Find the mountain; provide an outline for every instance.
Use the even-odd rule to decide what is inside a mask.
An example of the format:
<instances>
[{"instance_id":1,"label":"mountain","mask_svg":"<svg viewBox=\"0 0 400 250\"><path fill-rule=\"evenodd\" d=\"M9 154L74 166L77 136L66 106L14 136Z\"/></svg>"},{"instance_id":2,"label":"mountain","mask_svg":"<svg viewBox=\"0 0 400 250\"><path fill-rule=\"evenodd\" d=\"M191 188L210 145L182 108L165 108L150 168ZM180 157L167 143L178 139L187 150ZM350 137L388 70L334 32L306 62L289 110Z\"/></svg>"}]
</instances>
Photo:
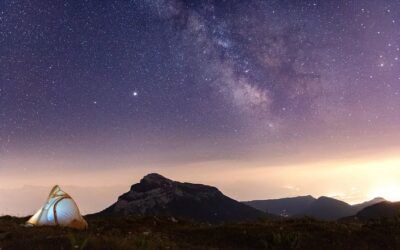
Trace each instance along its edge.
<instances>
[{"instance_id":1,"label":"mountain","mask_svg":"<svg viewBox=\"0 0 400 250\"><path fill-rule=\"evenodd\" d=\"M375 198L369 201L364 202L359 204L353 205L353 206L357 212L360 211L365 208L373 205L379 203L386 201L385 199L381 197L376 197L378 198Z\"/></svg>"},{"instance_id":2,"label":"mountain","mask_svg":"<svg viewBox=\"0 0 400 250\"><path fill-rule=\"evenodd\" d=\"M327 220L334 220L346 216L354 215L356 212L352 206L342 201L327 197L322 196L317 199L311 196L298 196L300 197L285 198L281 199L265 200L259 200L244 202L246 204L260 210L264 211L268 211L270 213L287 217L298 217L307 216L312 217L316 219Z\"/></svg>"},{"instance_id":3,"label":"mountain","mask_svg":"<svg viewBox=\"0 0 400 250\"><path fill-rule=\"evenodd\" d=\"M165 215L201 221L215 222L251 220L262 217L267 217L267 214L241 203L226 196L215 187L200 184L184 183L179 182L168 179L158 174L155 173L144 176L139 183L132 185L130 190L119 197L117 202L97 214L101 216L124 215Z\"/></svg>"},{"instance_id":4,"label":"mountain","mask_svg":"<svg viewBox=\"0 0 400 250\"><path fill-rule=\"evenodd\" d=\"M354 215L359 211L369 206L386 200L382 198L378 198L359 204L353 205L353 206L342 201L324 196L317 199L311 196L300 196L298 197L284 198L280 199L262 200L247 201L242 203L265 212L286 217L296 217L307 216L324 220L333 220Z\"/></svg>"},{"instance_id":5,"label":"mountain","mask_svg":"<svg viewBox=\"0 0 400 250\"><path fill-rule=\"evenodd\" d=\"M392 218L400 215L400 202L393 202L385 201L367 207L358 212L355 216L356 218L361 219L368 219L387 218Z\"/></svg>"},{"instance_id":6,"label":"mountain","mask_svg":"<svg viewBox=\"0 0 400 250\"><path fill-rule=\"evenodd\" d=\"M323 220L335 220L344 217L350 216L356 213L354 208L350 205L342 201L328 197L322 196L310 204L310 206L300 215L304 215Z\"/></svg>"},{"instance_id":7,"label":"mountain","mask_svg":"<svg viewBox=\"0 0 400 250\"><path fill-rule=\"evenodd\" d=\"M278 199L262 200L245 201L243 203L252 207L258 209L262 211L281 216L288 217L296 215L301 214L317 199L309 195L307 196L302 196L287 198Z\"/></svg>"}]
</instances>

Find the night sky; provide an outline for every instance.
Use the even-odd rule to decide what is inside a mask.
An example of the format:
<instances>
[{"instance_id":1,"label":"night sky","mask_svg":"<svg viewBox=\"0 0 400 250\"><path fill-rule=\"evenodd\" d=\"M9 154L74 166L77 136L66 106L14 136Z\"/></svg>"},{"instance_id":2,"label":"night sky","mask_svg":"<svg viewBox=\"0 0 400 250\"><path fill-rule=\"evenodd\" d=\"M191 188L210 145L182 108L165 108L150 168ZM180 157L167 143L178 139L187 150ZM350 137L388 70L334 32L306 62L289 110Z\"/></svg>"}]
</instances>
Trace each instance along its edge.
<instances>
[{"instance_id":1,"label":"night sky","mask_svg":"<svg viewBox=\"0 0 400 250\"><path fill-rule=\"evenodd\" d=\"M393 177L399 175L400 115L400 2L395 0L345 1L258 1L198 1L168 0L106 1L1 0L0 5L0 176L3 185L18 185L61 182L68 184L79 183L81 175L91 172L93 185L120 184L118 180L129 174L132 178L121 183L128 185L143 173L156 170L177 179L192 181L211 182L238 199L309 193L298 174L316 162L342 160L343 175L360 175L359 184L348 184L347 189L338 191L333 183L324 192L338 192L349 201L367 197L369 191L362 189L369 176L384 172ZM263 185L271 176L271 169L289 174L293 179L283 179L273 187ZM390 162L378 169L369 168L370 156L379 162ZM235 180L227 184L212 176L224 176L229 172ZM355 171L351 163L361 160L367 165ZM323 170L331 167L312 165L325 176L330 174ZM119 172L110 181L104 177L114 170ZM252 190L240 192L249 182L255 184ZM322 179L308 177L307 181L317 185ZM263 176L258 182L254 180L254 175ZM253 189L264 190L255 194Z\"/></svg>"}]
</instances>

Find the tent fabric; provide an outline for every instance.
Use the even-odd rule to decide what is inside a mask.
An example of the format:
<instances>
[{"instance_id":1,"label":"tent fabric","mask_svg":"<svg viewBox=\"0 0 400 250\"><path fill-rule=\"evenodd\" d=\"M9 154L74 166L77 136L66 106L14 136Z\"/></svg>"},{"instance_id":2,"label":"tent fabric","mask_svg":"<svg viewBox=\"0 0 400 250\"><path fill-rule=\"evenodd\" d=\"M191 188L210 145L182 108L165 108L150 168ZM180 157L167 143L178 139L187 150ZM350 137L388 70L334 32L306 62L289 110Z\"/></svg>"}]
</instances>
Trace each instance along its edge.
<instances>
[{"instance_id":1,"label":"tent fabric","mask_svg":"<svg viewBox=\"0 0 400 250\"><path fill-rule=\"evenodd\" d=\"M36 226L56 226L69 227L79 229L85 229L89 226L80 213L79 209L74 200L57 185L51 190L51 191L44 205L27 221L27 225Z\"/></svg>"}]
</instances>

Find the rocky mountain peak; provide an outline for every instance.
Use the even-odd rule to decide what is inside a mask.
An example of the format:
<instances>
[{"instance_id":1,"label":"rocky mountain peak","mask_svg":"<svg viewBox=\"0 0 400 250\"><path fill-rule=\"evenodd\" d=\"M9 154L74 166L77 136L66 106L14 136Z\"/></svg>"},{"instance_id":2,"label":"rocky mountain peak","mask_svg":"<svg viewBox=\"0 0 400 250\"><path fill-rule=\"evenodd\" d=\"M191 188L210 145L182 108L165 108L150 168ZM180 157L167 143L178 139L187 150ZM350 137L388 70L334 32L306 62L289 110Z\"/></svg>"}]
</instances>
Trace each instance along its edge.
<instances>
[{"instance_id":1,"label":"rocky mountain peak","mask_svg":"<svg viewBox=\"0 0 400 250\"><path fill-rule=\"evenodd\" d=\"M103 215L167 215L203 221L214 222L241 220L260 218L268 215L232 199L226 196L215 187L199 184L177 182L166 178L154 172L143 177L139 183L132 185L130 190L119 197L116 203L115 203L98 214Z\"/></svg>"},{"instance_id":2,"label":"rocky mountain peak","mask_svg":"<svg viewBox=\"0 0 400 250\"><path fill-rule=\"evenodd\" d=\"M143 184L161 185L160 186L167 184L172 184L173 182L173 181L157 173L150 173L143 177L140 182Z\"/></svg>"}]
</instances>

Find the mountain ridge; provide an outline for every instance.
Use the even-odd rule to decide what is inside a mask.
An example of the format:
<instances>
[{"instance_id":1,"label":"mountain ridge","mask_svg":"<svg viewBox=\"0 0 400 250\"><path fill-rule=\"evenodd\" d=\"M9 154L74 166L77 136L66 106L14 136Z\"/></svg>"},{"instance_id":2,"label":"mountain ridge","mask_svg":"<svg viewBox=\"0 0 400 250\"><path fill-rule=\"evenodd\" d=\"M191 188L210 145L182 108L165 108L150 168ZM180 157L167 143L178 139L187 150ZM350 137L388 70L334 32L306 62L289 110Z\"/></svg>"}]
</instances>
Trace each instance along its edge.
<instances>
[{"instance_id":1,"label":"mountain ridge","mask_svg":"<svg viewBox=\"0 0 400 250\"><path fill-rule=\"evenodd\" d=\"M259 200L240 202L233 199L223 194L218 188L208 185L174 181L156 173L151 173L144 176L139 182L132 185L128 191L120 195L117 201L110 206L94 215L105 216L146 215L164 215L208 222L222 222L248 220L253 220L261 217L276 218L290 218L309 217L321 220L335 220L354 216L361 211L386 200L379 197L359 204L351 205L345 202L331 197L323 196L316 198L310 195L284 198L279 199Z\"/></svg>"},{"instance_id":2,"label":"mountain ridge","mask_svg":"<svg viewBox=\"0 0 400 250\"><path fill-rule=\"evenodd\" d=\"M303 217L305 216L323 220L334 220L354 215L361 210L367 207L383 201L385 201L385 199L378 197L368 201L358 204L351 205L343 201L331 197L323 196L316 198L310 195L305 196L287 197L288 198L259 200L245 201L243 203L259 210L286 217Z\"/></svg>"},{"instance_id":3,"label":"mountain ridge","mask_svg":"<svg viewBox=\"0 0 400 250\"><path fill-rule=\"evenodd\" d=\"M263 212L241 203L225 195L215 187L207 185L173 181L157 173L152 173L143 177L140 182L132 185L129 191L121 195L115 203L95 215L101 216L130 215L165 215L209 222L221 222L247 220L253 220L262 217L273 217Z\"/></svg>"},{"instance_id":4,"label":"mountain ridge","mask_svg":"<svg viewBox=\"0 0 400 250\"><path fill-rule=\"evenodd\" d=\"M364 208L357 213L353 218L364 220L372 219L387 218L394 218L400 216L400 202L396 202L385 201L372 205Z\"/></svg>"}]
</instances>

